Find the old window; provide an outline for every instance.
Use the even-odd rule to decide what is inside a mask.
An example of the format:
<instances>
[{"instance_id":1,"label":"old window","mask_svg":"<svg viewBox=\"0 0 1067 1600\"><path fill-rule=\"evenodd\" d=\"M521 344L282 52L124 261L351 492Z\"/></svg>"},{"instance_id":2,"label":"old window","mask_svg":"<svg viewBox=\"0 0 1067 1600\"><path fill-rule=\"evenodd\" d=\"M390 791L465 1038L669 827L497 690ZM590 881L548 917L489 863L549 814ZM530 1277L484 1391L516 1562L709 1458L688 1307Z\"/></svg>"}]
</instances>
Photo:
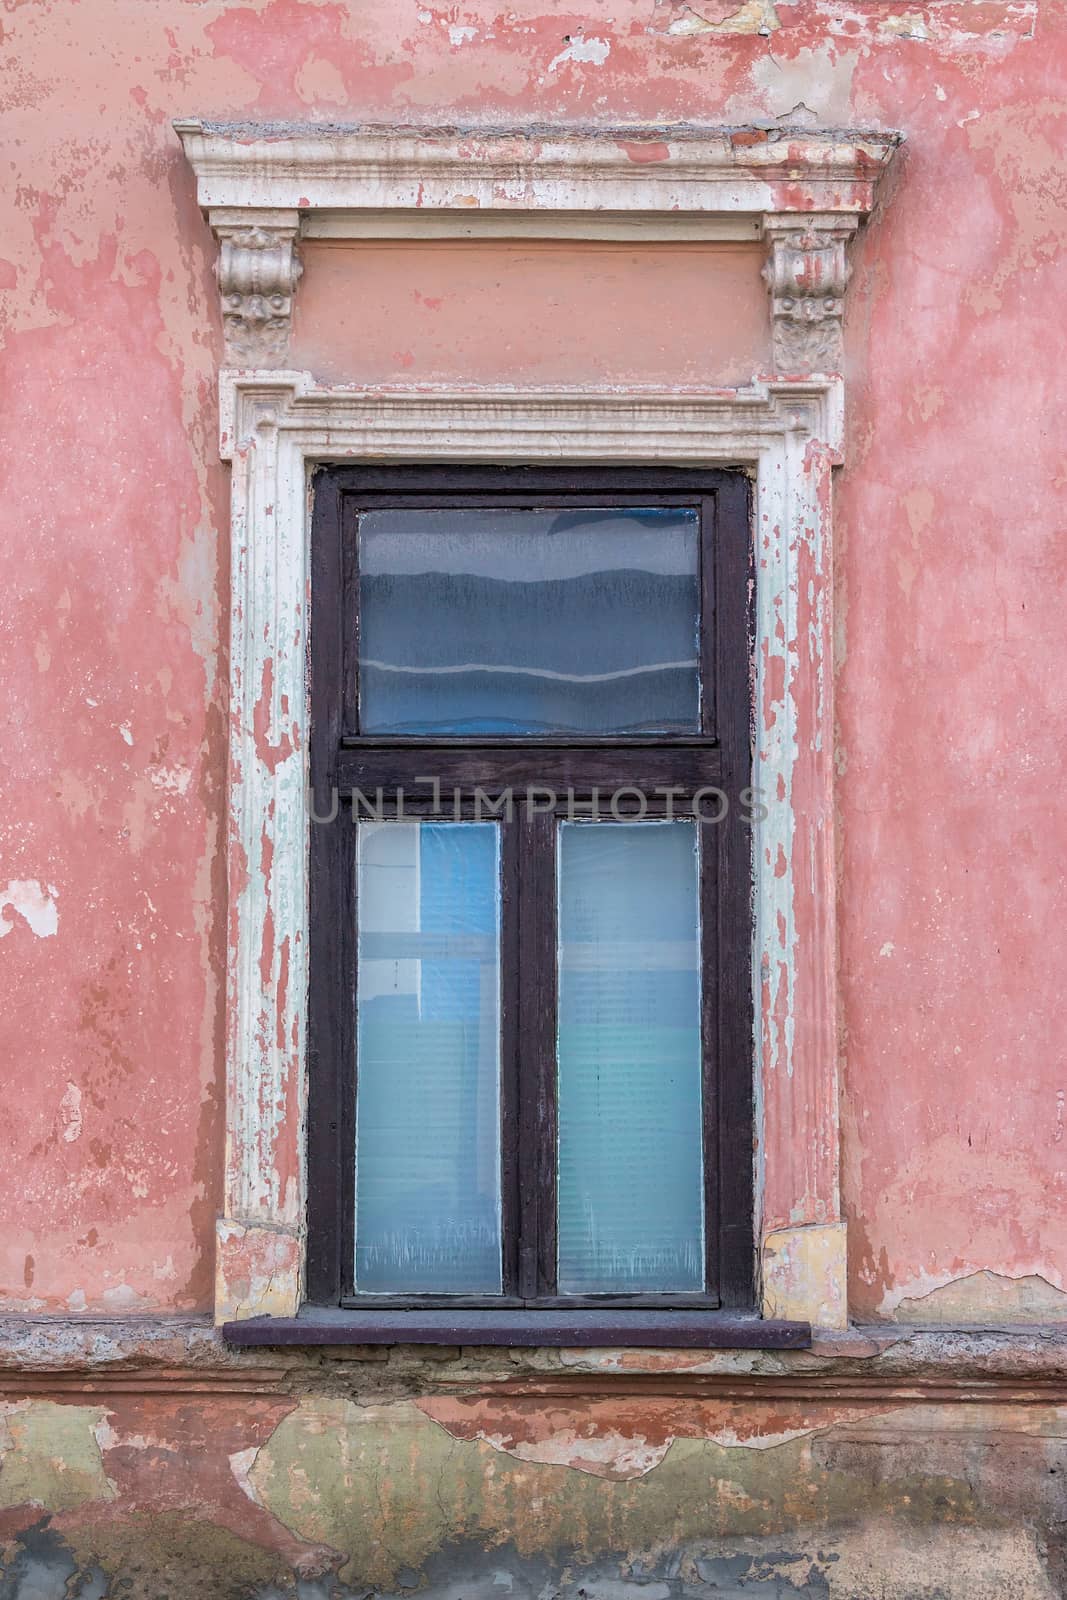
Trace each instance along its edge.
<instances>
[{"instance_id":1,"label":"old window","mask_svg":"<svg viewBox=\"0 0 1067 1600\"><path fill-rule=\"evenodd\" d=\"M346 467L320 469L314 480L311 647L311 951L308 1300L353 1308L749 1308L754 1302L752 1223L750 645L749 481L740 473L686 469Z\"/></svg>"},{"instance_id":2,"label":"old window","mask_svg":"<svg viewBox=\"0 0 1067 1600\"><path fill-rule=\"evenodd\" d=\"M249 127L188 121L177 126L220 250L219 277L229 365L220 372L220 452L232 470L227 1000L227 1147L216 1254L215 1319L241 1344L346 1340L354 1321L341 1309L304 1315L309 1281L321 1301L330 1234L322 1209L341 1216L344 1175L329 1177L309 1206L309 1180L324 1164L305 1160L311 1077L321 1106L335 1051L310 1061L308 996L310 938L307 683L311 504L308 477L322 463L601 463L743 468L751 477L756 544L753 772L764 802L751 830L757 1013L753 1041L758 1301L778 1343L800 1339L794 1318L837 1329L846 1325L846 1228L841 1213L834 928L832 470L843 461L845 390L841 336L848 238L870 213L901 136L873 131L675 129L668 141L635 126L625 139L565 130L550 141L487 128L477 141L448 130ZM645 240L764 240L772 345L751 383L727 388L712 370L707 385L620 385L592 372L574 389L480 382L474 368L459 383L372 388L302 371L288 339L302 238L481 237ZM509 1328L548 1343L574 1331L543 1312L513 1312ZM421 1339L433 1316L377 1312L377 1337ZM611 1343L648 1343L650 1312L615 1312ZM693 1342L732 1342L728 1318L702 1312ZM678 1315L651 1328L652 1343L684 1342ZM338 1132L328 1111L311 1119L315 1139ZM472 1310L471 1326L498 1313Z\"/></svg>"}]
</instances>

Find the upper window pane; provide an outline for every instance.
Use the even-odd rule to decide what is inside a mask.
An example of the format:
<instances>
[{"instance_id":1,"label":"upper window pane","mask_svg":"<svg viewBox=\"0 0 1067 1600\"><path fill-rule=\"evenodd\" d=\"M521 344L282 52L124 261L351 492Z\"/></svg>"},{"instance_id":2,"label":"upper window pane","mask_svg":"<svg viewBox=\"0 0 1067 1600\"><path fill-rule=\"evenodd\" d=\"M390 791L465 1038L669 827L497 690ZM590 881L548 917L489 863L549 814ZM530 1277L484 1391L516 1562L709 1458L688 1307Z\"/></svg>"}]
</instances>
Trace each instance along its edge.
<instances>
[{"instance_id":1,"label":"upper window pane","mask_svg":"<svg viewBox=\"0 0 1067 1600\"><path fill-rule=\"evenodd\" d=\"M588 510L397 510L364 512L359 525L360 612L359 637L360 730L365 734L463 735L630 734L699 731L698 633L699 629L698 517L690 508L608 508Z\"/></svg>"}]
</instances>

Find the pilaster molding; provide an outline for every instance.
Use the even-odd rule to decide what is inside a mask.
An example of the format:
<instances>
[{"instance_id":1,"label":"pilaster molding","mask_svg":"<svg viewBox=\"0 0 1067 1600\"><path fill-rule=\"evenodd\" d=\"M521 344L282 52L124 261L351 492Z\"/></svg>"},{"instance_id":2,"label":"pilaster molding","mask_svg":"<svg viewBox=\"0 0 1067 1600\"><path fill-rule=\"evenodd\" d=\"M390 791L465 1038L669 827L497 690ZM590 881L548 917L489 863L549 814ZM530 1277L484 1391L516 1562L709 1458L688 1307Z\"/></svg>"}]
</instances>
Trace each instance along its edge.
<instances>
[{"instance_id":1,"label":"pilaster molding","mask_svg":"<svg viewBox=\"0 0 1067 1600\"><path fill-rule=\"evenodd\" d=\"M764 1235L762 1253L764 1315L768 1317L805 1320L820 1328L838 1330L847 1327L847 1242L845 1221L776 1230Z\"/></svg>"},{"instance_id":2,"label":"pilaster molding","mask_svg":"<svg viewBox=\"0 0 1067 1600\"><path fill-rule=\"evenodd\" d=\"M817 213L800 219L782 213L764 217L764 235L768 243L768 257L762 272L771 297L774 367L781 373L829 372L842 370L842 324L845 293L851 273L845 245L858 226L857 219Z\"/></svg>"}]
</instances>

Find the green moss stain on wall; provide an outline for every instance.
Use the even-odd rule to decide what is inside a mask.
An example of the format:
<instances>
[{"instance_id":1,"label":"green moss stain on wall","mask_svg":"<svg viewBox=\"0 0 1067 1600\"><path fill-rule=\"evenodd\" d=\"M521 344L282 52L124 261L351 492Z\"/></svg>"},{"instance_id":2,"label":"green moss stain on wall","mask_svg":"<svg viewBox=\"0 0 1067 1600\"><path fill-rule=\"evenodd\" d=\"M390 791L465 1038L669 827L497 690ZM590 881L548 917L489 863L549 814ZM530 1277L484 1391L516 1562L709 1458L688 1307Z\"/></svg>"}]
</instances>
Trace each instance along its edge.
<instances>
[{"instance_id":1,"label":"green moss stain on wall","mask_svg":"<svg viewBox=\"0 0 1067 1600\"><path fill-rule=\"evenodd\" d=\"M788 1439L768 1450L725 1447L705 1440L675 1439L660 1464L636 1479L613 1481L565 1466L520 1460L480 1440L457 1440L408 1402L362 1408L343 1398L313 1397L283 1421L260 1451L249 1478L261 1503L298 1536L346 1553L341 1580L390 1587L448 1545L471 1543L489 1551L509 1544L520 1556L589 1563L608 1552L629 1560L666 1548L686 1548L708 1539L770 1536L883 1514L888 1507L914 1521L971 1524L980 1519L975 1496L965 1478L907 1471L888 1480L831 1467L813 1457L814 1438Z\"/></svg>"},{"instance_id":2,"label":"green moss stain on wall","mask_svg":"<svg viewBox=\"0 0 1067 1600\"><path fill-rule=\"evenodd\" d=\"M96 1430L106 1418L106 1411L99 1407L65 1405L49 1401L28 1400L0 1412L0 1507L6 1508L24 1504L37 1504L53 1512L65 1511L89 1501L114 1499L116 1491L105 1471Z\"/></svg>"}]
</instances>

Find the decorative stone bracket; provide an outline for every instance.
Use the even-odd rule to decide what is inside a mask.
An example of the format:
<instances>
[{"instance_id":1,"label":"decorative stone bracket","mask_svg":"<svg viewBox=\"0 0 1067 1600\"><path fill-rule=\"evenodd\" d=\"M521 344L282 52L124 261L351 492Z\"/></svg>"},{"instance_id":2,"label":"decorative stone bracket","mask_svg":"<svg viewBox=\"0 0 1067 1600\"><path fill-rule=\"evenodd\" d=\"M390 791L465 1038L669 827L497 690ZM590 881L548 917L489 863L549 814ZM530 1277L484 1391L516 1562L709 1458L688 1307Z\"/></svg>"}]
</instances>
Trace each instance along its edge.
<instances>
[{"instance_id":1,"label":"decorative stone bracket","mask_svg":"<svg viewBox=\"0 0 1067 1600\"><path fill-rule=\"evenodd\" d=\"M876 185L901 139L896 133L817 132L789 128L655 131L644 128L554 134L341 128L305 129L189 122L174 124L197 176L198 198L220 243L218 276L226 338L226 363L241 368L275 368L285 365L294 292L301 270L295 247L299 238L527 238L652 240L765 239L769 254L764 274L771 295L774 371L792 375L835 372L841 369L841 321L848 274L845 243L873 206Z\"/></svg>"},{"instance_id":2,"label":"decorative stone bracket","mask_svg":"<svg viewBox=\"0 0 1067 1600\"><path fill-rule=\"evenodd\" d=\"M852 271L846 255L846 243L858 226L858 219L815 213L801 219L781 213L763 218L763 231L770 250L762 273L770 293L775 371L782 373L838 372L842 365L842 325L845 291Z\"/></svg>"},{"instance_id":3,"label":"decorative stone bracket","mask_svg":"<svg viewBox=\"0 0 1067 1600\"><path fill-rule=\"evenodd\" d=\"M265 211L236 216L235 221L218 214L211 219L220 246L215 272L220 292L227 364L240 367L270 368L284 365L287 358L293 297L302 269L295 249L299 235L299 213L283 211Z\"/></svg>"}]
</instances>

